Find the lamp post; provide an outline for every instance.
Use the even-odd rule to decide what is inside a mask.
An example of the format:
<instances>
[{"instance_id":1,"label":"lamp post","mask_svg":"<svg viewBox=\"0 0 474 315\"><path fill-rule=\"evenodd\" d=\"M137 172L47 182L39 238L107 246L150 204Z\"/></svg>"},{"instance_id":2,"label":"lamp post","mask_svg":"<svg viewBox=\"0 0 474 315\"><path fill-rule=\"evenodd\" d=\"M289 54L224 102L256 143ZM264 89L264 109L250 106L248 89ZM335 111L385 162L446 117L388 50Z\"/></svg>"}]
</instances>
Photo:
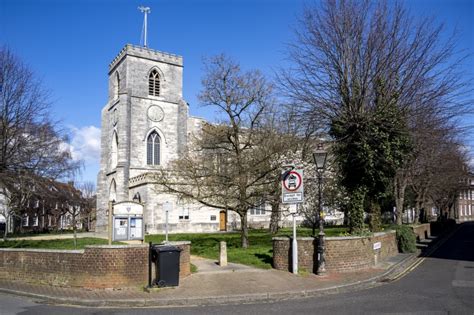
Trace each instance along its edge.
<instances>
[{"instance_id":1,"label":"lamp post","mask_svg":"<svg viewBox=\"0 0 474 315\"><path fill-rule=\"evenodd\" d=\"M317 246L318 258L318 262L317 275L323 275L326 273L324 251L325 253L325 244L324 221L322 203L322 180L326 165L327 152L323 148L322 144L320 142L317 149L313 152L313 156L316 166L318 182L318 200L319 222L318 247Z\"/></svg>"}]
</instances>

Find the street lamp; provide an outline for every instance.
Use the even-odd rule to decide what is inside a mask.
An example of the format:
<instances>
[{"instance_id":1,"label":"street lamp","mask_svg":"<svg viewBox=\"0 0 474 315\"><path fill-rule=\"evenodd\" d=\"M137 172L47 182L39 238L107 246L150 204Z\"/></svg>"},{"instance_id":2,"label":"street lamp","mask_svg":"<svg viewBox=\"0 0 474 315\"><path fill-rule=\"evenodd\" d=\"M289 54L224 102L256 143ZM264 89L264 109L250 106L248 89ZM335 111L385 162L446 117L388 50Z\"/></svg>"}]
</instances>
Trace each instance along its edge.
<instances>
[{"instance_id":1,"label":"street lamp","mask_svg":"<svg viewBox=\"0 0 474 315\"><path fill-rule=\"evenodd\" d=\"M319 195L318 198L319 223L318 246L317 250L318 254L318 262L317 275L324 275L326 271L325 266L325 260L324 256L325 248L324 218L323 216L322 201L322 180L326 165L327 152L323 149L323 145L319 142L317 150L313 151L313 156L316 166L318 181L318 191Z\"/></svg>"}]
</instances>

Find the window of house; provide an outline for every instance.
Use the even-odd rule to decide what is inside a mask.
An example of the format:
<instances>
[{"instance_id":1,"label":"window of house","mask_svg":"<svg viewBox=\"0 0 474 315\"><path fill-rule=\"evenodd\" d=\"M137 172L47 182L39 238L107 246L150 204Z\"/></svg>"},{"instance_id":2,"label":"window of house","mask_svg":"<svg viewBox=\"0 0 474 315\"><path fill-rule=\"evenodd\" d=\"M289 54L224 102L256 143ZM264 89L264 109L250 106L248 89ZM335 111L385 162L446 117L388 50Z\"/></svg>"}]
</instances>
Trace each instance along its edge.
<instances>
[{"instance_id":1,"label":"window of house","mask_svg":"<svg viewBox=\"0 0 474 315\"><path fill-rule=\"evenodd\" d=\"M216 221L216 215L211 215L210 218L211 221Z\"/></svg>"},{"instance_id":2,"label":"window of house","mask_svg":"<svg viewBox=\"0 0 474 315\"><path fill-rule=\"evenodd\" d=\"M189 208L185 207L182 207L180 211L179 218L179 220L189 220Z\"/></svg>"},{"instance_id":3,"label":"window of house","mask_svg":"<svg viewBox=\"0 0 474 315\"><path fill-rule=\"evenodd\" d=\"M25 227L29 226L29 216L25 214L22 218L22 226Z\"/></svg>"},{"instance_id":4,"label":"window of house","mask_svg":"<svg viewBox=\"0 0 474 315\"><path fill-rule=\"evenodd\" d=\"M155 69L150 73L149 78L149 95L155 96L159 96L160 94L160 78L157 70Z\"/></svg>"},{"instance_id":5,"label":"window of house","mask_svg":"<svg viewBox=\"0 0 474 315\"><path fill-rule=\"evenodd\" d=\"M33 218L33 226L37 227L39 222L39 219L37 214L35 214Z\"/></svg>"},{"instance_id":6,"label":"window of house","mask_svg":"<svg viewBox=\"0 0 474 315\"><path fill-rule=\"evenodd\" d=\"M148 136L147 141L147 164L150 165L159 165L160 163L160 138L157 132L155 131L154 131Z\"/></svg>"},{"instance_id":7,"label":"window of house","mask_svg":"<svg viewBox=\"0 0 474 315\"><path fill-rule=\"evenodd\" d=\"M264 215L265 213L265 203L263 203L251 209L250 210L250 214L253 215Z\"/></svg>"}]
</instances>

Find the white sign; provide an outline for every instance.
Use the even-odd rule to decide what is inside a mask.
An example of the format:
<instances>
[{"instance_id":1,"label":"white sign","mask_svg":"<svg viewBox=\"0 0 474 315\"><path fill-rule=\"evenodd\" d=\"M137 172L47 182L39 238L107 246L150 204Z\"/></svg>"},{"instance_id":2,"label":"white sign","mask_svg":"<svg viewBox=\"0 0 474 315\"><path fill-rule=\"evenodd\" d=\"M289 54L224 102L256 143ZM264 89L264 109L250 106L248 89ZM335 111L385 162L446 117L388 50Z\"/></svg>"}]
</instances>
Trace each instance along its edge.
<instances>
[{"instance_id":1,"label":"white sign","mask_svg":"<svg viewBox=\"0 0 474 315\"><path fill-rule=\"evenodd\" d=\"M373 244L373 250L381 249L382 246L380 245L382 245L381 242L377 242Z\"/></svg>"},{"instance_id":2,"label":"white sign","mask_svg":"<svg viewBox=\"0 0 474 315\"><path fill-rule=\"evenodd\" d=\"M304 202L303 170L293 170L287 171L282 172L282 203L288 204L299 203Z\"/></svg>"},{"instance_id":3,"label":"white sign","mask_svg":"<svg viewBox=\"0 0 474 315\"><path fill-rule=\"evenodd\" d=\"M133 238L142 238L142 218L130 218L130 237Z\"/></svg>"},{"instance_id":4,"label":"white sign","mask_svg":"<svg viewBox=\"0 0 474 315\"><path fill-rule=\"evenodd\" d=\"M163 210L166 211L172 211L173 206L172 203L171 203L167 201L167 203L166 201L163 205Z\"/></svg>"},{"instance_id":5,"label":"white sign","mask_svg":"<svg viewBox=\"0 0 474 315\"><path fill-rule=\"evenodd\" d=\"M285 193L287 194L283 194L283 203L295 203L302 202L303 197L302 195L304 194L300 193Z\"/></svg>"},{"instance_id":6,"label":"white sign","mask_svg":"<svg viewBox=\"0 0 474 315\"><path fill-rule=\"evenodd\" d=\"M142 216L143 214L143 205L140 204L135 202L129 201L123 201L125 202L120 202L113 205L113 215L119 216L122 215L131 215Z\"/></svg>"}]
</instances>

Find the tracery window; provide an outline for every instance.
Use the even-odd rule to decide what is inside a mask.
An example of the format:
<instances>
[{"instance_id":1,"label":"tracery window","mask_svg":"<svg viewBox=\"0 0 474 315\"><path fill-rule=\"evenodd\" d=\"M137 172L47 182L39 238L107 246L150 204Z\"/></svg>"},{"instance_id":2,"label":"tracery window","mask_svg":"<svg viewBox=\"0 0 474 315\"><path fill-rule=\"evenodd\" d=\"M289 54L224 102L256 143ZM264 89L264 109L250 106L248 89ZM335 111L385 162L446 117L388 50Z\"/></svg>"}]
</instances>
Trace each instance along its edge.
<instances>
[{"instance_id":1,"label":"tracery window","mask_svg":"<svg viewBox=\"0 0 474 315\"><path fill-rule=\"evenodd\" d=\"M150 73L149 78L149 95L155 96L159 96L160 94L160 79L158 71L155 69Z\"/></svg>"},{"instance_id":2,"label":"tracery window","mask_svg":"<svg viewBox=\"0 0 474 315\"><path fill-rule=\"evenodd\" d=\"M150 165L159 165L160 163L160 138L157 132L154 131L148 136L147 141L147 164Z\"/></svg>"}]
</instances>

